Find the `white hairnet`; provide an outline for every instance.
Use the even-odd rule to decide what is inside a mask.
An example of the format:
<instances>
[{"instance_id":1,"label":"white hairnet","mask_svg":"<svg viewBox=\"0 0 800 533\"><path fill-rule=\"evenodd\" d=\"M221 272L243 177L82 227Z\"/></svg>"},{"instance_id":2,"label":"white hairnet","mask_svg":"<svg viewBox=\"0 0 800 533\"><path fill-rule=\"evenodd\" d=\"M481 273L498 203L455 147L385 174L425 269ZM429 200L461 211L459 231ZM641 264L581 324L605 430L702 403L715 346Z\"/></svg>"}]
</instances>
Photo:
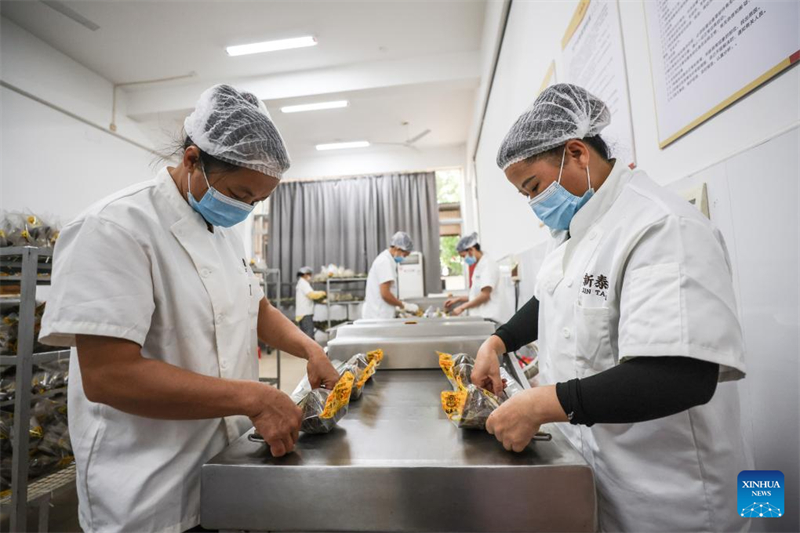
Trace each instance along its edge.
<instances>
[{"instance_id":1,"label":"white hairnet","mask_svg":"<svg viewBox=\"0 0 800 533\"><path fill-rule=\"evenodd\" d=\"M291 163L286 147L263 102L254 95L223 84L214 86L203 92L198 101L195 110L184 120L184 128L187 135L202 151L218 159L234 165L254 170L280 179Z\"/></svg>"},{"instance_id":2,"label":"white hairnet","mask_svg":"<svg viewBox=\"0 0 800 533\"><path fill-rule=\"evenodd\" d=\"M413 247L413 243L411 237L405 232L399 231L393 235L391 239L390 245L398 248L404 251L411 251Z\"/></svg>"},{"instance_id":3,"label":"white hairnet","mask_svg":"<svg viewBox=\"0 0 800 533\"><path fill-rule=\"evenodd\" d=\"M530 108L519 117L504 138L497 155L497 165L504 170L515 163L559 146L572 139L581 139L597 135L610 123L610 113L605 103L581 87L570 84L557 84L547 88L539 95Z\"/></svg>"},{"instance_id":4,"label":"white hairnet","mask_svg":"<svg viewBox=\"0 0 800 533\"><path fill-rule=\"evenodd\" d=\"M473 232L472 234L462 237L458 242L456 248L457 252L463 252L470 248L471 248L478 244L478 236L476 232Z\"/></svg>"},{"instance_id":5,"label":"white hairnet","mask_svg":"<svg viewBox=\"0 0 800 533\"><path fill-rule=\"evenodd\" d=\"M313 274L313 271L311 267L307 266L303 266L298 270L298 274L303 275L308 275Z\"/></svg>"}]
</instances>

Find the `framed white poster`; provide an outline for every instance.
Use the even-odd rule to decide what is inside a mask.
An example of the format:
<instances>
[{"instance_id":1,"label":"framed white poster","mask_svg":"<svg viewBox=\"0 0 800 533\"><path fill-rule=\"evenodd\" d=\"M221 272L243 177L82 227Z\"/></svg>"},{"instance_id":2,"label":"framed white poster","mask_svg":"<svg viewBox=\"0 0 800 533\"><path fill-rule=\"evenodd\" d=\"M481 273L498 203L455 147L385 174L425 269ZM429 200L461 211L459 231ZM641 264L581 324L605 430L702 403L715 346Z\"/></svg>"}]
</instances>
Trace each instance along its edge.
<instances>
[{"instance_id":1,"label":"framed white poster","mask_svg":"<svg viewBox=\"0 0 800 533\"><path fill-rule=\"evenodd\" d=\"M665 147L800 60L800 2L793 0L759 0L691 1L649 0L644 3L658 123L659 145Z\"/></svg>"},{"instance_id":2,"label":"framed white poster","mask_svg":"<svg viewBox=\"0 0 800 533\"><path fill-rule=\"evenodd\" d=\"M626 69L620 20L617 0L581 0L562 40L562 52L559 81L581 86L605 102L611 113L611 124L604 130L602 137L609 142L615 156L631 166L635 166L635 152Z\"/></svg>"}]
</instances>

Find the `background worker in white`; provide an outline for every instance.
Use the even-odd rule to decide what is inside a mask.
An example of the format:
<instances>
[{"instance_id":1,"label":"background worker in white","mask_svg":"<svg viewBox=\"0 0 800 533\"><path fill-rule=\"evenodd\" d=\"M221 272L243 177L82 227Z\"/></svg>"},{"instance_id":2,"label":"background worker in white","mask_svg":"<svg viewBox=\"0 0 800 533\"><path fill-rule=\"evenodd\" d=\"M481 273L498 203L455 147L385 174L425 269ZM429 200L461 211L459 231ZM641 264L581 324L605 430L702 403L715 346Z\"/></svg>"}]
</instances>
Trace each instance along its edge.
<instances>
[{"instance_id":1,"label":"background worker in white","mask_svg":"<svg viewBox=\"0 0 800 533\"><path fill-rule=\"evenodd\" d=\"M462 258L467 266L476 265L472 279L472 283L468 295L449 299L445 303L445 309L457 304L461 304L451 311L451 315L458 316L465 312L472 316L478 316L494 320L499 323L504 323L511 317L513 308L508 301L506 288L502 282L498 265L490 256L481 250L476 232L461 238L457 244L456 250Z\"/></svg>"},{"instance_id":2,"label":"background worker in white","mask_svg":"<svg viewBox=\"0 0 800 533\"><path fill-rule=\"evenodd\" d=\"M313 272L310 267L306 266L299 268L297 278L295 305L295 320L302 331L307 334L310 338L314 339L314 326L313 322L314 306L315 301L320 299L325 296L325 291L315 291L310 283Z\"/></svg>"},{"instance_id":3,"label":"background worker in white","mask_svg":"<svg viewBox=\"0 0 800 533\"><path fill-rule=\"evenodd\" d=\"M419 307L415 304L402 302L397 296L397 266L404 258L408 256L413 248L412 240L407 233L400 231L393 235L390 241L390 247L379 254L374 261L368 273L365 300L362 314L362 318L395 318L395 307L414 313Z\"/></svg>"},{"instance_id":4,"label":"background worker in white","mask_svg":"<svg viewBox=\"0 0 800 533\"><path fill-rule=\"evenodd\" d=\"M498 163L511 183L529 202L536 215L553 230L553 243L536 280L535 297L480 348L472 378L476 384L502 390L496 356L539 338L539 363L544 383L504 403L487 421L487 427L508 450L521 451L543 423L555 421L591 465L596 477L600 526L603 531L737 531L749 528L749 520L740 517L737 507L737 474L753 466L743 447L736 388L716 383L744 378L744 350L727 251L721 235L694 206L657 185L642 171L631 171L623 161L609 160L607 149L599 134L611 119L605 104L580 87L560 83L545 90L511 128L498 152Z\"/></svg>"},{"instance_id":5,"label":"background worker in white","mask_svg":"<svg viewBox=\"0 0 800 533\"><path fill-rule=\"evenodd\" d=\"M200 523L200 467L254 424L267 441L274 456L290 453L298 436L302 413L286 394L258 381L257 340L307 359L309 375L313 385L333 386L339 377L322 350L266 300L246 260L240 234L230 226L244 220L255 204L269 196L290 164L287 151L263 104L255 96L221 84L205 91L185 123L186 136L177 167L163 167L154 180L135 185L98 202L65 227L56 246L51 294L43 320L40 340L47 344L73 346L70 360L69 411L70 435L76 458L80 524L85 531L118 531L181 532Z\"/></svg>"}]
</instances>

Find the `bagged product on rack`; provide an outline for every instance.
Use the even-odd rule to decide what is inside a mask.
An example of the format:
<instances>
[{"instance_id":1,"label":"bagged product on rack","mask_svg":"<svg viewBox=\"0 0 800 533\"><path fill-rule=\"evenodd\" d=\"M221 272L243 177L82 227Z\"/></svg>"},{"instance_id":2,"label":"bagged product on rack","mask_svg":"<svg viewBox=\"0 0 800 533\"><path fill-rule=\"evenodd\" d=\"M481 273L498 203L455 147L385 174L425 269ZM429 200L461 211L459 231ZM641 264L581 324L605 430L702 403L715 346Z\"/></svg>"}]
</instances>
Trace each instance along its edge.
<instances>
[{"instance_id":1,"label":"bagged product on rack","mask_svg":"<svg viewBox=\"0 0 800 533\"><path fill-rule=\"evenodd\" d=\"M18 306L14 306L6 306L0 319L0 354L5 355L15 355L17 351L18 321L19 323Z\"/></svg>"},{"instance_id":2,"label":"bagged product on rack","mask_svg":"<svg viewBox=\"0 0 800 533\"><path fill-rule=\"evenodd\" d=\"M41 394L53 390L66 387L68 383L68 375L69 371L68 360L53 362L44 364L34 367L34 373L32 379L32 389L34 394Z\"/></svg>"},{"instance_id":3,"label":"bagged product on rack","mask_svg":"<svg viewBox=\"0 0 800 533\"><path fill-rule=\"evenodd\" d=\"M5 457L10 456L12 449L12 440L11 440L13 424L13 414L5 411L0 411L0 456Z\"/></svg>"},{"instance_id":4,"label":"bagged product on rack","mask_svg":"<svg viewBox=\"0 0 800 533\"><path fill-rule=\"evenodd\" d=\"M15 396L16 382L16 367L5 367L0 373L0 402L12 400Z\"/></svg>"},{"instance_id":5,"label":"bagged product on rack","mask_svg":"<svg viewBox=\"0 0 800 533\"><path fill-rule=\"evenodd\" d=\"M68 425L66 421L61 420L45 427L44 435L38 449L42 452L59 458L61 459L72 456L72 450L69 435Z\"/></svg>"},{"instance_id":6,"label":"bagged product on rack","mask_svg":"<svg viewBox=\"0 0 800 533\"><path fill-rule=\"evenodd\" d=\"M0 223L0 246L24 246L53 247L59 233L58 227L45 221L39 216L32 213L5 212Z\"/></svg>"},{"instance_id":7,"label":"bagged product on rack","mask_svg":"<svg viewBox=\"0 0 800 533\"><path fill-rule=\"evenodd\" d=\"M19 316L19 303L4 304L0 313L0 355L16 355L18 346ZM45 306L45 302L41 302L36 304L34 311L34 352L46 351L48 348L38 342L38 335L41 328L41 320L44 313Z\"/></svg>"}]
</instances>

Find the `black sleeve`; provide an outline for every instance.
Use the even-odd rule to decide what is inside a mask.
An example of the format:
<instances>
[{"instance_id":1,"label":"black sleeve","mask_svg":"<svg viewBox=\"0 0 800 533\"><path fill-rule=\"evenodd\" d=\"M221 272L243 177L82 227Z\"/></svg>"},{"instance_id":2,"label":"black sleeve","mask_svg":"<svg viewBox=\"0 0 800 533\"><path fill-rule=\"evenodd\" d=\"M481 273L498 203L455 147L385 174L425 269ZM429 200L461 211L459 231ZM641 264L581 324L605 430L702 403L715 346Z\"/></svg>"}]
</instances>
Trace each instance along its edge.
<instances>
[{"instance_id":1,"label":"black sleeve","mask_svg":"<svg viewBox=\"0 0 800 533\"><path fill-rule=\"evenodd\" d=\"M512 352L538 339L538 326L539 304L538 300L533 296L509 321L498 328L494 334L498 336L505 344L507 352Z\"/></svg>"},{"instance_id":2,"label":"black sleeve","mask_svg":"<svg viewBox=\"0 0 800 533\"><path fill-rule=\"evenodd\" d=\"M569 416L572 424L592 425L596 423L632 423L662 418L708 402L715 392L719 368L718 364L687 357L670 356L666 357L644 357L634 358L593 376L582 379L576 379L556 384L556 392L561 406Z\"/></svg>"}]
</instances>

